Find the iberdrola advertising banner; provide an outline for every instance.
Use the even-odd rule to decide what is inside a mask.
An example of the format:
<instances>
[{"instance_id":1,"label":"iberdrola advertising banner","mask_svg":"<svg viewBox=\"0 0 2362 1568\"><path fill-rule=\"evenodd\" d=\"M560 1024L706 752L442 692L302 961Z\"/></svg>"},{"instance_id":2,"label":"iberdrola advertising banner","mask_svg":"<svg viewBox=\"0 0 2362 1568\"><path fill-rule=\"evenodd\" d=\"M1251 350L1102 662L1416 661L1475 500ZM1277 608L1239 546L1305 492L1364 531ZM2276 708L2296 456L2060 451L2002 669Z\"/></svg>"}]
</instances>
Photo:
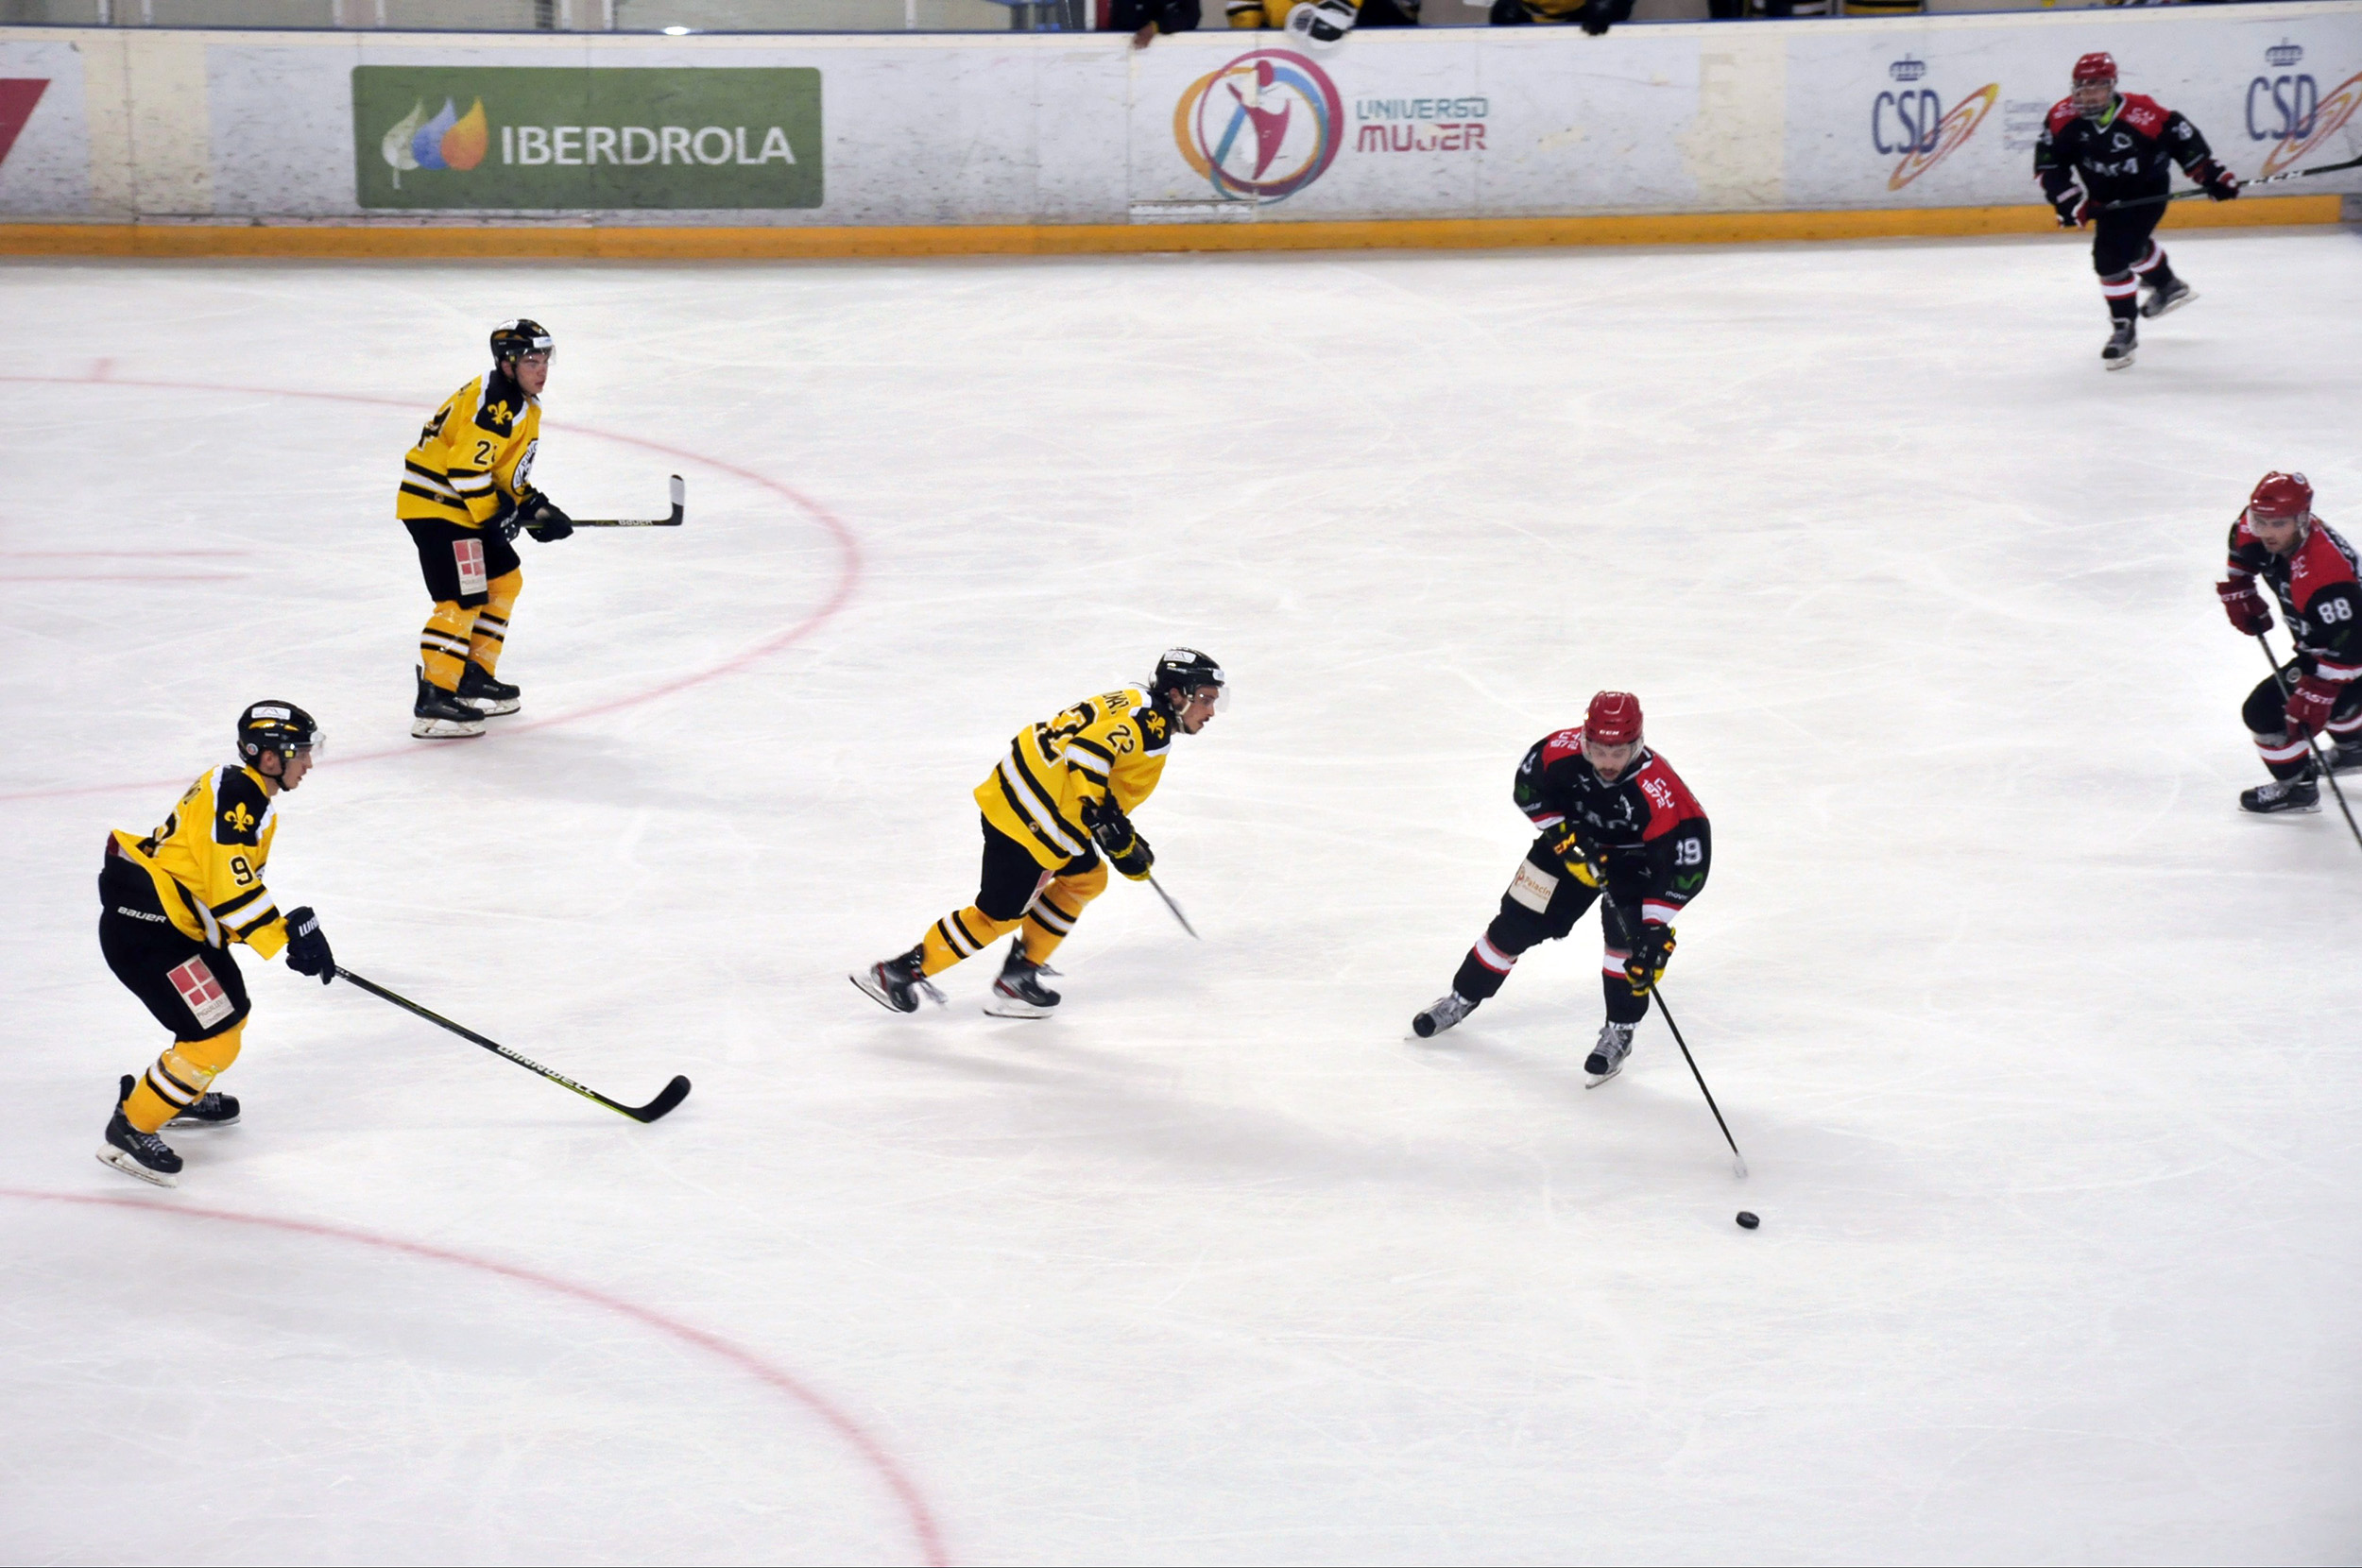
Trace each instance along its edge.
<instances>
[{"instance_id":1,"label":"iberdrola advertising banner","mask_svg":"<svg viewBox=\"0 0 2362 1568\"><path fill-rule=\"evenodd\" d=\"M778 209L819 207L824 195L821 73L813 68L758 69L358 66L351 71L357 201L368 209L491 210Z\"/></svg>"}]
</instances>

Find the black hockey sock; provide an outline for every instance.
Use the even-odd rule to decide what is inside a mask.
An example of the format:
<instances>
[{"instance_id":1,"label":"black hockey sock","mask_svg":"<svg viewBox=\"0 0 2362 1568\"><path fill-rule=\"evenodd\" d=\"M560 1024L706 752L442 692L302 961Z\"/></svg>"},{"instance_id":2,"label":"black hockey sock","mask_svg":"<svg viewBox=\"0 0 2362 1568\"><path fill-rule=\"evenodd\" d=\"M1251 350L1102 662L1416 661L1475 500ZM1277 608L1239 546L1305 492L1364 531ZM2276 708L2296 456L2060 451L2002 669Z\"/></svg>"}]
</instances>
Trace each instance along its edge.
<instances>
[{"instance_id":1,"label":"black hockey sock","mask_svg":"<svg viewBox=\"0 0 2362 1568\"><path fill-rule=\"evenodd\" d=\"M1481 1002L1495 996L1507 977L1507 970L1491 967L1479 949L1472 948L1455 974L1451 989L1461 997L1474 1002Z\"/></svg>"},{"instance_id":2,"label":"black hockey sock","mask_svg":"<svg viewBox=\"0 0 2362 1568\"><path fill-rule=\"evenodd\" d=\"M2137 294L2130 289L2123 296L2111 296L2107 301L2112 319L2120 322L2134 322L2137 317Z\"/></svg>"}]
</instances>

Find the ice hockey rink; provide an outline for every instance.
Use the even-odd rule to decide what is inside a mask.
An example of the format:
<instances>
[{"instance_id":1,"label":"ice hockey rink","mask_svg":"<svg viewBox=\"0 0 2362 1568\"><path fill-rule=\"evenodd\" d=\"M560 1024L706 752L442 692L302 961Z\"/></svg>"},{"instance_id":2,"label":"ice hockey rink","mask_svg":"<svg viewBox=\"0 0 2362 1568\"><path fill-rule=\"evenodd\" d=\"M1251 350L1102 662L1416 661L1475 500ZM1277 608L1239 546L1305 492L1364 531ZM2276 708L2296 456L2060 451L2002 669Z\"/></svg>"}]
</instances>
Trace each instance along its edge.
<instances>
[{"instance_id":1,"label":"ice hockey rink","mask_svg":"<svg viewBox=\"0 0 2362 1568\"><path fill-rule=\"evenodd\" d=\"M2243 818L2234 794L2263 777L2237 714L2264 662L2217 606L2224 530L2267 468L2307 471L2331 524L2362 524L2362 232L2166 232L2199 303L2146 328L2136 367L2103 373L2104 309L2076 239L1537 253L655 266L6 264L5 469L9 1136L0 1142L0 1557L14 1562L2351 1561L2362 1551L2361 855L2340 817ZM163 1035L98 958L93 882L108 828L151 828L265 695L319 715L326 760L281 807L271 888L318 911L340 963L626 1101L687 1073L695 1092L661 1124L636 1126L363 994L254 963L237 1130L180 1135L180 1187L147 1189L93 1160L119 1075L152 1062ZM978 783L1015 731L1181 643L1221 659L1235 695L1137 816L1201 942L1119 878L1058 957L1067 1005L1040 1024L981 1014L997 957L944 976L949 1007L890 1016L846 982L975 892ZM1521 752L1620 687L1713 817L1716 856L1664 991L1753 1168L1743 1182L1659 1017L1621 1078L1587 1093L1580 1062L1600 1018L1596 927L1529 955L1498 999L1432 1043L1407 1036L1488 918L1530 837L1508 792ZM526 709L473 742L408 740L409 674L427 602L390 502L403 452L435 404L483 366L486 330L522 312L559 338L535 481L575 515L649 515L683 473L689 524L533 545L504 666Z\"/></svg>"}]
</instances>

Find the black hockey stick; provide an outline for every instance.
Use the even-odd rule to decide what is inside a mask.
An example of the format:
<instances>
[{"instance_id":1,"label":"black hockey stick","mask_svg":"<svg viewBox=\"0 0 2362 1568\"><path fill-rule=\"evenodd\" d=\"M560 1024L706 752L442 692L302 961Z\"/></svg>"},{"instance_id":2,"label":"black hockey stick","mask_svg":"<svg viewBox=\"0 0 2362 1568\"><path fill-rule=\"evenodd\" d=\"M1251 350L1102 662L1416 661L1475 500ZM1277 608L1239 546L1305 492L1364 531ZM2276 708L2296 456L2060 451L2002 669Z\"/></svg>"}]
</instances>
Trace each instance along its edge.
<instances>
[{"instance_id":1,"label":"black hockey stick","mask_svg":"<svg viewBox=\"0 0 2362 1568\"><path fill-rule=\"evenodd\" d=\"M1662 994L1661 985L1652 984L1651 992L1734 1156L1736 1175L1743 1179L1749 1175L1747 1165L1679 1029ZM1613 916L1619 934L1630 952L1634 942L1621 912L1610 894L1604 869L1595 865L1592 869L1598 882L1602 909Z\"/></svg>"},{"instance_id":2,"label":"black hockey stick","mask_svg":"<svg viewBox=\"0 0 2362 1568\"><path fill-rule=\"evenodd\" d=\"M335 975L365 991L400 1007L602 1105L642 1123L651 1123L666 1115L681 1103L691 1091L691 1082L684 1076L676 1076L648 1104L637 1108L622 1104L343 967L335 967Z\"/></svg>"},{"instance_id":3,"label":"black hockey stick","mask_svg":"<svg viewBox=\"0 0 2362 1568\"><path fill-rule=\"evenodd\" d=\"M670 492L671 509L669 517L657 519L572 519L573 526L578 528L593 527L609 528L682 526L685 517L685 485L681 475L670 475Z\"/></svg>"},{"instance_id":4,"label":"black hockey stick","mask_svg":"<svg viewBox=\"0 0 2362 1568\"><path fill-rule=\"evenodd\" d=\"M1146 878L1153 889L1163 901L1170 912L1185 931L1194 939L1201 939L1177 904L1151 874Z\"/></svg>"},{"instance_id":5,"label":"black hockey stick","mask_svg":"<svg viewBox=\"0 0 2362 1568\"><path fill-rule=\"evenodd\" d=\"M2246 181L2241 187L2242 192L2258 185L2311 177L2362 166L2362 156L2339 162L2320 165L2305 169L2287 171ZM2196 198L2208 194L2203 186L2190 190L2114 201L2104 204L2097 210L2103 213Z\"/></svg>"},{"instance_id":6,"label":"black hockey stick","mask_svg":"<svg viewBox=\"0 0 2362 1568\"><path fill-rule=\"evenodd\" d=\"M2308 732L2306 738L2320 775L2328 784L2357 842L2357 846L2362 846L2362 827L2358 827L2338 785L2328 758L2321 751L2318 740ZM2266 635L2258 632L2255 637L2272 670L2274 681L2281 689L2285 698L2293 689L2285 671L2273 654Z\"/></svg>"}]
</instances>

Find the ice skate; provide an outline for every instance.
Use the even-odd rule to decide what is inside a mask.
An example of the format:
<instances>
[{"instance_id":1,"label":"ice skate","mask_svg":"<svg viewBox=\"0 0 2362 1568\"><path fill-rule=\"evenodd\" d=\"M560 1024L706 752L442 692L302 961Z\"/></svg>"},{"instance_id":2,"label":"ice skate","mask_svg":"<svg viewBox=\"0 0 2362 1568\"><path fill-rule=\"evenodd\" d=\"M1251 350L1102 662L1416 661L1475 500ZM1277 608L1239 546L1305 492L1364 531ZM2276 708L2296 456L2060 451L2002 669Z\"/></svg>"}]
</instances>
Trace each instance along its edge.
<instances>
[{"instance_id":1,"label":"ice skate","mask_svg":"<svg viewBox=\"0 0 2362 1568\"><path fill-rule=\"evenodd\" d=\"M2198 298L2198 293L2188 284L2178 277L2154 289L2140 307L2140 315L2145 318L2155 318L2165 315Z\"/></svg>"},{"instance_id":2,"label":"ice skate","mask_svg":"<svg viewBox=\"0 0 2362 1568\"><path fill-rule=\"evenodd\" d=\"M95 1154L103 1163L152 1185L169 1187L177 1185L177 1176L184 1165L179 1155L155 1133L143 1133L131 1126L119 1104L106 1129L104 1145Z\"/></svg>"},{"instance_id":3,"label":"ice skate","mask_svg":"<svg viewBox=\"0 0 2362 1568\"><path fill-rule=\"evenodd\" d=\"M2319 785L2309 777L2293 780L2277 780L2241 792L2239 799L2242 811L2257 814L2317 813L2319 809Z\"/></svg>"},{"instance_id":4,"label":"ice skate","mask_svg":"<svg viewBox=\"0 0 2362 1568\"><path fill-rule=\"evenodd\" d=\"M1631 1050L1635 1024L1610 1021L1603 1023L1592 1051L1583 1064L1585 1071L1592 1075L1585 1087L1595 1087L1619 1073Z\"/></svg>"},{"instance_id":5,"label":"ice skate","mask_svg":"<svg viewBox=\"0 0 2362 1568\"><path fill-rule=\"evenodd\" d=\"M1061 995L1039 984L1039 977L1057 973L1047 966L1031 963L1025 957L1022 939L1013 942L1011 951L983 1010L992 1016L1014 1018L1037 1018L1049 1016L1062 1001Z\"/></svg>"},{"instance_id":6,"label":"ice skate","mask_svg":"<svg viewBox=\"0 0 2362 1568\"><path fill-rule=\"evenodd\" d=\"M941 992L921 975L922 948L916 946L904 954L872 965L868 970L851 974L848 978L863 992L892 1011L908 1014L916 1012L921 995L940 1005L945 1001Z\"/></svg>"},{"instance_id":7,"label":"ice skate","mask_svg":"<svg viewBox=\"0 0 2362 1568\"><path fill-rule=\"evenodd\" d=\"M419 673L414 710L413 737L423 739L455 738L479 735L484 731L483 715L476 709L462 703L454 695L435 687Z\"/></svg>"},{"instance_id":8,"label":"ice skate","mask_svg":"<svg viewBox=\"0 0 2362 1568\"><path fill-rule=\"evenodd\" d=\"M1414 1016L1412 1027L1415 1035L1421 1038L1429 1038L1453 1027L1472 1012L1478 1004L1462 997L1455 991L1446 995Z\"/></svg>"},{"instance_id":9,"label":"ice skate","mask_svg":"<svg viewBox=\"0 0 2362 1568\"><path fill-rule=\"evenodd\" d=\"M2336 775L2362 770L2362 737L2336 743L2328 753L2327 758L2330 771Z\"/></svg>"},{"instance_id":10,"label":"ice skate","mask_svg":"<svg viewBox=\"0 0 2362 1568\"><path fill-rule=\"evenodd\" d=\"M240 1120L240 1103L236 1097L210 1090L166 1123L166 1127L180 1129L221 1129L237 1125ZM126 1074L121 1078L117 1110L131 1093L137 1081L134 1075Z\"/></svg>"},{"instance_id":11,"label":"ice skate","mask_svg":"<svg viewBox=\"0 0 2362 1568\"><path fill-rule=\"evenodd\" d=\"M2115 321L2111 338L2100 353L2104 367L2112 371L2129 367L2134 361L2136 347L2136 326L2131 318L2120 318Z\"/></svg>"},{"instance_id":12,"label":"ice skate","mask_svg":"<svg viewBox=\"0 0 2362 1568\"><path fill-rule=\"evenodd\" d=\"M458 704L485 716L501 716L517 712L521 706L521 689L515 685L499 681L471 659L465 666L455 693Z\"/></svg>"}]
</instances>

